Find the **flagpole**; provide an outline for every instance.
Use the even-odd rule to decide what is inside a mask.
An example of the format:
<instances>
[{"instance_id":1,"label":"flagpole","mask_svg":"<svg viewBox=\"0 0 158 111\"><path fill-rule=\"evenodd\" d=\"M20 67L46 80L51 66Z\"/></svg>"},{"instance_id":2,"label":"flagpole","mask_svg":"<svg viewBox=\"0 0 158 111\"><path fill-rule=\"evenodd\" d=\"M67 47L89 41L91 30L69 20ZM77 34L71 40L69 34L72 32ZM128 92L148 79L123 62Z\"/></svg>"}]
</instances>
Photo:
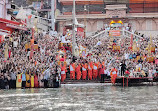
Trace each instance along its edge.
<instances>
[{"instance_id":1,"label":"flagpole","mask_svg":"<svg viewBox=\"0 0 158 111\"><path fill-rule=\"evenodd\" d=\"M73 29L72 27L73 31L72 46L72 54L75 55L75 47L76 43L75 30L75 0L73 0Z\"/></svg>"},{"instance_id":2,"label":"flagpole","mask_svg":"<svg viewBox=\"0 0 158 111\"><path fill-rule=\"evenodd\" d=\"M54 14L54 0L51 0L51 17L52 23L52 27L51 27L53 31L55 31L55 27Z\"/></svg>"}]
</instances>

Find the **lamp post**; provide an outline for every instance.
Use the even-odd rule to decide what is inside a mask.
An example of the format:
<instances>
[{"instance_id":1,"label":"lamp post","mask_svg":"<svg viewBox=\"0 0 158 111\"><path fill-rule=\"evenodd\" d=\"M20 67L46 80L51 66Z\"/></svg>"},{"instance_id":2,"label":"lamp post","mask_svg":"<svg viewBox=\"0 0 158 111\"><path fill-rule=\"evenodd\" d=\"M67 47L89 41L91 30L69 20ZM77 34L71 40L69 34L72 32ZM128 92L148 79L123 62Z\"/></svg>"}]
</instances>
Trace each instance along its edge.
<instances>
[{"instance_id":1,"label":"lamp post","mask_svg":"<svg viewBox=\"0 0 158 111\"><path fill-rule=\"evenodd\" d=\"M72 30L73 28L73 32L72 45L72 54L75 55L75 50L76 42L75 29L75 0L73 0L73 25L71 26L73 26Z\"/></svg>"}]
</instances>

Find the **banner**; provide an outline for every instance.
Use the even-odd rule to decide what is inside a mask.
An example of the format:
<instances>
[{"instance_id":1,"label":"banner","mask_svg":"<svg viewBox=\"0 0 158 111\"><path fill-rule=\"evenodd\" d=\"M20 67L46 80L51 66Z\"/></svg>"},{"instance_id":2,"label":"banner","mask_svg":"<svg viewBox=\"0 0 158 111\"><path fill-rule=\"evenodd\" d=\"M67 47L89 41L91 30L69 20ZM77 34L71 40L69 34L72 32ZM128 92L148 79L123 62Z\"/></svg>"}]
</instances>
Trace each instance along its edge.
<instances>
[{"instance_id":1,"label":"banner","mask_svg":"<svg viewBox=\"0 0 158 111\"><path fill-rule=\"evenodd\" d=\"M109 36L120 36L121 35L120 30L110 30L109 32Z\"/></svg>"},{"instance_id":2,"label":"banner","mask_svg":"<svg viewBox=\"0 0 158 111\"><path fill-rule=\"evenodd\" d=\"M78 27L77 30L77 35L80 36L84 37L84 28Z\"/></svg>"}]
</instances>

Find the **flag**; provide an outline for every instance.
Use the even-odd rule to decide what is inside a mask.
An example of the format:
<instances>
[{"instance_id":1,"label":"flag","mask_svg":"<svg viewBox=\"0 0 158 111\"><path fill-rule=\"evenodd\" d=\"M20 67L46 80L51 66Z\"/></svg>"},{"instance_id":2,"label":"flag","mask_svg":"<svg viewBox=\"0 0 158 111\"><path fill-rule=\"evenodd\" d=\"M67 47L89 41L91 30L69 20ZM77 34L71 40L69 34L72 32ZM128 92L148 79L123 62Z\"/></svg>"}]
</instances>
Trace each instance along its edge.
<instances>
[{"instance_id":1,"label":"flag","mask_svg":"<svg viewBox=\"0 0 158 111\"><path fill-rule=\"evenodd\" d=\"M130 47L132 47L133 43L133 34L131 34L131 36Z\"/></svg>"},{"instance_id":2,"label":"flag","mask_svg":"<svg viewBox=\"0 0 158 111\"><path fill-rule=\"evenodd\" d=\"M27 13L23 8L24 7L21 7L16 17L16 19L20 19L24 20L27 19L27 15L26 17Z\"/></svg>"}]
</instances>

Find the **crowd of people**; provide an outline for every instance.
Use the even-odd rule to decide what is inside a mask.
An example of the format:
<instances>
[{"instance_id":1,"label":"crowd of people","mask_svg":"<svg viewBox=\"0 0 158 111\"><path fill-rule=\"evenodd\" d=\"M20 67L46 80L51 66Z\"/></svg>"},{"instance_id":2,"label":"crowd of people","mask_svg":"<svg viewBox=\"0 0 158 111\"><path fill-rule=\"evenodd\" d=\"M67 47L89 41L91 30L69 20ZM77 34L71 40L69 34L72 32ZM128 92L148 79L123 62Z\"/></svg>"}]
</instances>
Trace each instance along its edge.
<instances>
[{"instance_id":1,"label":"crowd of people","mask_svg":"<svg viewBox=\"0 0 158 111\"><path fill-rule=\"evenodd\" d=\"M73 80L101 80L103 83L105 78L109 79L114 77L111 75L120 76L128 75L128 77L158 77L158 66L157 68L158 60L158 54L157 50L153 52L150 53L146 48L150 39L146 38L142 38L140 39L134 38L134 42L136 46L140 49L135 51L129 49L130 43L130 38L119 38L117 39L112 37L106 38L107 37L99 38L90 38L76 37L76 41L77 47L82 46L86 47L86 56L84 57L80 56L74 57L70 49L72 47L64 47L60 50L58 46L61 41L61 36L51 36L47 34L37 33L34 35L34 39L29 35L25 32L18 31L13 33L10 37L0 44L0 62L1 60L0 69L0 89L19 88L36 88L59 87L60 81L64 82L67 77ZM66 55L61 56L61 60L57 59L59 50L64 51ZM112 46L120 46L120 50L114 50ZM26 44L30 42L31 45L30 48L26 48ZM153 39L153 44L156 45L157 41ZM71 41L71 38L68 37L64 39ZM35 45L37 46L35 50ZM157 48L157 46L153 46Z\"/></svg>"}]
</instances>

